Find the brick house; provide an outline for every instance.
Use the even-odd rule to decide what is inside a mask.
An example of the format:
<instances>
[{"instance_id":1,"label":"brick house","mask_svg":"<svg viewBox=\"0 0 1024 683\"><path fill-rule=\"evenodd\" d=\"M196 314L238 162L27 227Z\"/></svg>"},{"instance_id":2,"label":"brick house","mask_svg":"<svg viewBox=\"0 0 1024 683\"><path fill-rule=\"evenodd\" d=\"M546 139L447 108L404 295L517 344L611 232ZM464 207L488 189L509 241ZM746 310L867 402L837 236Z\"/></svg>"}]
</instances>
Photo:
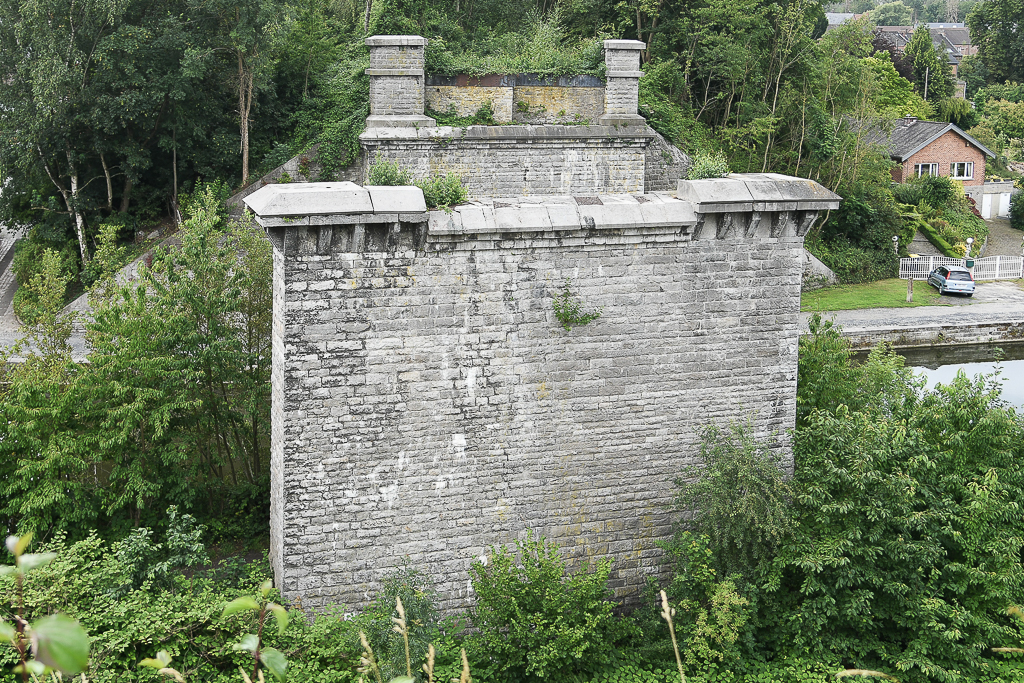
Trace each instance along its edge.
<instances>
[{"instance_id":1,"label":"brick house","mask_svg":"<svg viewBox=\"0 0 1024 683\"><path fill-rule=\"evenodd\" d=\"M911 178L921 176L949 176L962 182L965 187L984 185L986 158L996 156L982 144L952 123L927 121L921 121L913 117L906 117L897 121L891 133L874 132L869 140L885 147L893 160L900 165L891 170L893 181L900 183Z\"/></svg>"}]
</instances>

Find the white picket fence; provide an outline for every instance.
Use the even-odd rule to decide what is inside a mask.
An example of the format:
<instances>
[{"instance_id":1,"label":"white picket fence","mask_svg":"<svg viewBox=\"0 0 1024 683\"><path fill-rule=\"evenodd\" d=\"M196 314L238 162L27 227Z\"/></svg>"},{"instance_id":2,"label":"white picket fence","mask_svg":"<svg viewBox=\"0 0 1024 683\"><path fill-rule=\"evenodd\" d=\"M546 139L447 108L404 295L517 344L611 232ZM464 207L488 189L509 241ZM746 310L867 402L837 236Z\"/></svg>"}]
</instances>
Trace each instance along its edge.
<instances>
[{"instance_id":1,"label":"white picket fence","mask_svg":"<svg viewBox=\"0 0 1024 683\"><path fill-rule=\"evenodd\" d=\"M973 276L975 280L1024 279L1024 258L1017 256L992 256L974 260ZM926 280L930 272L935 268L941 265L952 265L965 266L965 260L942 256L928 256L922 257L900 259L899 278L904 279Z\"/></svg>"}]
</instances>

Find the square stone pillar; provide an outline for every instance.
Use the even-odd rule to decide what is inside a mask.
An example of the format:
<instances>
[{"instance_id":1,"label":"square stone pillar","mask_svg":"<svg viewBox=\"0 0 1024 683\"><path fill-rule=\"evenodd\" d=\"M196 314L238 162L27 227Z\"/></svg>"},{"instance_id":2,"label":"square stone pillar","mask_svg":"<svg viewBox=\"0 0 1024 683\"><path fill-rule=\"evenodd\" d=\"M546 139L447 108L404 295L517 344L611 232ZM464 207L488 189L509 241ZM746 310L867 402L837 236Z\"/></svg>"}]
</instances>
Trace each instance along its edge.
<instances>
[{"instance_id":1,"label":"square stone pillar","mask_svg":"<svg viewBox=\"0 0 1024 683\"><path fill-rule=\"evenodd\" d=\"M425 93L425 48L428 40L420 36L397 35L393 36L373 36L366 39L366 43L370 50L370 68L365 71L370 77L370 115L366 120L366 128L433 126L437 124L433 119L424 115Z\"/></svg>"},{"instance_id":2,"label":"square stone pillar","mask_svg":"<svg viewBox=\"0 0 1024 683\"><path fill-rule=\"evenodd\" d=\"M646 120L638 114L638 82L643 73L640 69L640 51L646 47L642 41L630 40L604 40L606 71L605 106L604 115L599 118L600 125L642 125Z\"/></svg>"}]
</instances>

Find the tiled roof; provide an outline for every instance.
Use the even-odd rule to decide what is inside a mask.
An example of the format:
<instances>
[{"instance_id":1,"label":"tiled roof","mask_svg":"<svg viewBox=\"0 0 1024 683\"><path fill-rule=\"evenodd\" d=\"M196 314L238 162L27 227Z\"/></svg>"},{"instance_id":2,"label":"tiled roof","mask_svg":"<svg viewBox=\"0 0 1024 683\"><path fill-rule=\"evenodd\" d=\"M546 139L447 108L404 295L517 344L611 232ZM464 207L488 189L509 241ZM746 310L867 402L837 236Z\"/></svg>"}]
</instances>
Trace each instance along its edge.
<instances>
[{"instance_id":1,"label":"tiled roof","mask_svg":"<svg viewBox=\"0 0 1024 683\"><path fill-rule=\"evenodd\" d=\"M897 121L890 135L878 129L871 130L864 139L869 143L879 144L887 150L892 158L903 162L948 131L952 130L990 157L995 157L993 153L954 124L944 122L922 121L909 117Z\"/></svg>"},{"instance_id":2,"label":"tiled roof","mask_svg":"<svg viewBox=\"0 0 1024 683\"><path fill-rule=\"evenodd\" d=\"M937 31L942 34L954 45L958 46L971 45L969 29L961 27L954 28L940 28L930 29L934 35Z\"/></svg>"}]
</instances>

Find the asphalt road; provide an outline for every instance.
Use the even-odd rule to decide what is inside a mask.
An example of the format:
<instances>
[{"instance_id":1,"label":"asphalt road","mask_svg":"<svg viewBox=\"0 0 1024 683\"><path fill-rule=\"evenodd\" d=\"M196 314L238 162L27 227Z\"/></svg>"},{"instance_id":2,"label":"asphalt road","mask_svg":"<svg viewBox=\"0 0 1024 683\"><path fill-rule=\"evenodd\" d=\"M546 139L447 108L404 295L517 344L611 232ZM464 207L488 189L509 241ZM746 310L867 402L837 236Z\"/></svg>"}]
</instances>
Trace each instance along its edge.
<instances>
[{"instance_id":1,"label":"asphalt road","mask_svg":"<svg viewBox=\"0 0 1024 683\"><path fill-rule=\"evenodd\" d=\"M829 312L822 313L824 318L833 320L845 330L880 329L896 329L961 322L965 324L1024 320L1024 289L1015 281L977 282L975 295L971 298L954 295L944 295L943 302L951 305L905 308L884 308ZM802 328L806 330L811 313L801 313ZM915 290L931 286L923 281L915 281Z\"/></svg>"}]
</instances>

